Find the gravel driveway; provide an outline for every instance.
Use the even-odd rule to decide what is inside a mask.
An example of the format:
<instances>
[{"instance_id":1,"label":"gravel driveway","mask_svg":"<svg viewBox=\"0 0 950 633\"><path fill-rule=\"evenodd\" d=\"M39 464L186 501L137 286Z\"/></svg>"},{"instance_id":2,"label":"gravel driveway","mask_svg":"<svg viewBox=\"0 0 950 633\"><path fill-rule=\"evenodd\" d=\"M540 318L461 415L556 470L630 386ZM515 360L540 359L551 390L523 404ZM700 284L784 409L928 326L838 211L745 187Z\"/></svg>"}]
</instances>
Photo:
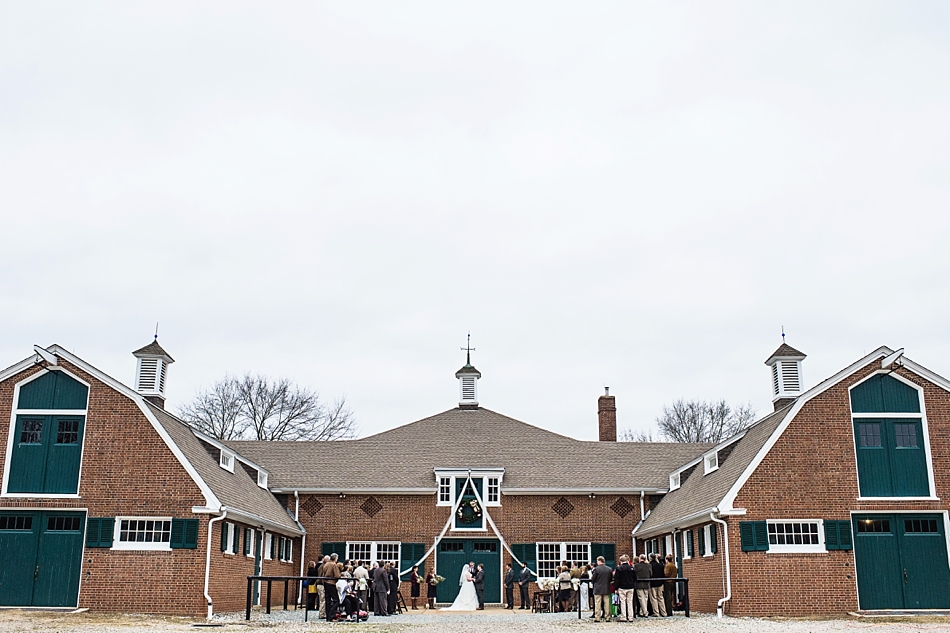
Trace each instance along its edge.
<instances>
[{"instance_id":1,"label":"gravel driveway","mask_svg":"<svg viewBox=\"0 0 950 633\"><path fill-rule=\"evenodd\" d=\"M157 616L96 614L89 612L78 614L36 611L0 610L0 631L51 633L112 633L138 631L153 633L182 633L186 631L230 631L236 633L296 633L306 631L320 632L332 630L414 632L462 631L466 633L511 632L540 633L559 631L596 631L632 629L670 633L726 632L731 633L815 633L844 631L881 633L915 631L950 631L950 617L867 618L847 618L823 620L727 618L698 614L688 619L681 616L665 619L640 619L633 623L598 624L588 620L578 621L576 614L550 614L538 615L506 612L502 609L490 609L481 613L419 613L372 620L365 624L329 624L313 620L303 624L301 612L274 612L270 616L255 612L250 623L244 622L242 614L226 614L216 617L210 626L203 620Z\"/></svg>"}]
</instances>

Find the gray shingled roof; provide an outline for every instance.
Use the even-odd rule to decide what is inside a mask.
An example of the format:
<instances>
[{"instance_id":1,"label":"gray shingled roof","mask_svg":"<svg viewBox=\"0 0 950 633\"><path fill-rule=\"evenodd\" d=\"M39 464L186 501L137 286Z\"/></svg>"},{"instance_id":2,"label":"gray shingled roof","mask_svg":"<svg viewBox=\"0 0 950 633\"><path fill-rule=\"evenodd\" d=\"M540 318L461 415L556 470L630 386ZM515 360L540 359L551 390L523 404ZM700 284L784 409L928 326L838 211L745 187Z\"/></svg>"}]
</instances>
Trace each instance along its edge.
<instances>
[{"instance_id":1,"label":"gray shingled roof","mask_svg":"<svg viewBox=\"0 0 950 633\"><path fill-rule=\"evenodd\" d=\"M463 410L456 408L367 438L326 442L285 442L231 441L227 445L269 471L272 490L323 490L327 491L400 489L436 492L434 468L505 468L502 490L667 490L669 472L713 445L695 444L580 441L541 429L486 409Z\"/></svg>"},{"instance_id":2,"label":"gray shingled roof","mask_svg":"<svg viewBox=\"0 0 950 633\"><path fill-rule=\"evenodd\" d=\"M157 338L147 345L133 352L133 355L142 354L149 354L153 355L164 356L168 358L170 362L174 362L174 360L158 343Z\"/></svg>"},{"instance_id":3,"label":"gray shingled roof","mask_svg":"<svg viewBox=\"0 0 950 633\"><path fill-rule=\"evenodd\" d=\"M790 405L765 417L747 429L745 435L739 439L726 459L720 463L719 469L704 476L702 463L681 483L681 487L667 494L646 519L637 531L637 537L652 535L650 531L667 531L672 524L687 520L698 513L717 507L791 409ZM667 476L678 468L674 467L668 471ZM680 466L690 462L684 461Z\"/></svg>"},{"instance_id":4,"label":"gray shingled roof","mask_svg":"<svg viewBox=\"0 0 950 633\"><path fill-rule=\"evenodd\" d=\"M189 426L161 408L148 403L151 410L185 456L222 504L248 514L255 515L295 533L301 533L299 526L269 491L258 486L256 481L243 467L240 463L236 464L233 473L223 469L207 449L209 445L197 437Z\"/></svg>"},{"instance_id":5,"label":"gray shingled roof","mask_svg":"<svg viewBox=\"0 0 950 633\"><path fill-rule=\"evenodd\" d=\"M806 358L805 354L799 351L783 342L770 356L765 362L765 364L769 364L771 360L777 357L795 357Z\"/></svg>"}]
</instances>

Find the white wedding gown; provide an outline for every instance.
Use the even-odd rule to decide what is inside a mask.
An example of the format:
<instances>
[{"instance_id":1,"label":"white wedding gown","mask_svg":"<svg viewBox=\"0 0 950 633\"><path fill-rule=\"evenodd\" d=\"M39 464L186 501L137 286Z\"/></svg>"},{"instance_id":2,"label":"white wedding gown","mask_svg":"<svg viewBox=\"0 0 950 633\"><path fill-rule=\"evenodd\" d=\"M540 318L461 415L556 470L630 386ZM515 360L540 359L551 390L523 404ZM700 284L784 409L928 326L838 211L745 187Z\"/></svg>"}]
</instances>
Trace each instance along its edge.
<instances>
[{"instance_id":1,"label":"white wedding gown","mask_svg":"<svg viewBox=\"0 0 950 633\"><path fill-rule=\"evenodd\" d=\"M474 585L471 581L472 577L466 564L463 568L460 579L460 590L458 595L451 606L439 609L443 611L475 611L478 607L478 600Z\"/></svg>"}]
</instances>

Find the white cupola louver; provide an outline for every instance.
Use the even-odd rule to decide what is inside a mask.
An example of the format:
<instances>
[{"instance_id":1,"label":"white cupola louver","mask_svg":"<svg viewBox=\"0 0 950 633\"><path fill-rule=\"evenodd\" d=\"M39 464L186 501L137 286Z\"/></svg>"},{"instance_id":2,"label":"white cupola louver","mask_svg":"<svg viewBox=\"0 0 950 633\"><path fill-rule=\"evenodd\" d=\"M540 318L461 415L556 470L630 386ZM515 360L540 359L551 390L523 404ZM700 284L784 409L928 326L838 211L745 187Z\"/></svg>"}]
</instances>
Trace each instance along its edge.
<instances>
[{"instance_id":1,"label":"white cupola louver","mask_svg":"<svg viewBox=\"0 0 950 633\"><path fill-rule=\"evenodd\" d=\"M469 336L469 343L466 347L461 349L467 353L466 361L466 365L456 372L456 377L459 381L460 394L459 401L459 407L462 409L478 409L477 388L477 382L481 375L475 367L471 365L470 358L470 352L475 350L470 345L470 334Z\"/></svg>"},{"instance_id":2,"label":"white cupola louver","mask_svg":"<svg viewBox=\"0 0 950 633\"><path fill-rule=\"evenodd\" d=\"M796 398L803 393L802 362L807 356L783 342L781 346L769 357L765 364L770 366L773 404L781 400Z\"/></svg>"},{"instance_id":3,"label":"white cupola louver","mask_svg":"<svg viewBox=\"0 0 950 633\"><path fill-rule=\"evenodd\" d=\"M135 379L135 390L142 395L151 399L153 403L163 406L168 368L175 360L158 344L157 338L153 342L133 353L137 360Z\"/></svg>"}]
</instances>

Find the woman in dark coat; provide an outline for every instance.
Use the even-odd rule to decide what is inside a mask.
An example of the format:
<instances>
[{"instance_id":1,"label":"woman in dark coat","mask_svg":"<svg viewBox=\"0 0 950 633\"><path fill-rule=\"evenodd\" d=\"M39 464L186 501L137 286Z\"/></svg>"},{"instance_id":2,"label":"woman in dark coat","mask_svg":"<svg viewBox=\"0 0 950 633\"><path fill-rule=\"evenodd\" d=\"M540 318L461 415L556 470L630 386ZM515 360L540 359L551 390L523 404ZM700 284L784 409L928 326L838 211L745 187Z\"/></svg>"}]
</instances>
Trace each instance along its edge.
<instances>
[{"instance_id":1,"label":"woman in dark coat","mask_svg":"<svg viewBox=\"0 0 950 633\"><path fill-rule=\"evenodd\" d=\"M305 589L307 600L307 610L317 610L320 606L316 604L317 602L318 595L315 590L312 594L310 591L310 586L312 585L316 587L316 581L307 581ZM318 568L315 561L310 561L307 572L307 577L313 577L318 576Z\"/></svg>"},{"instance_id":2,"label":"woman in dark coat","mask_svg":"<svg viewBox=\"0 0 950 633\"><path fill-rule=\"evenodd\" d=\"M418 565L413 565L410 575L411 589L411 610L417 610L417 601L420 596L420 577L418 574Z\"/></svg>"},{"instance_id":3,"label":"woman in dark coat","mask_svg":"<svg viewBox=\"0 0 950 633\"><path fill-rule=\"evenodd\" d=\"M425 580L427 588L427 606L432 609L435 609L436 605L437 591L437 583L433 583L435 575L431 571L426 574Z\"/></svg>"}]
</instances>

